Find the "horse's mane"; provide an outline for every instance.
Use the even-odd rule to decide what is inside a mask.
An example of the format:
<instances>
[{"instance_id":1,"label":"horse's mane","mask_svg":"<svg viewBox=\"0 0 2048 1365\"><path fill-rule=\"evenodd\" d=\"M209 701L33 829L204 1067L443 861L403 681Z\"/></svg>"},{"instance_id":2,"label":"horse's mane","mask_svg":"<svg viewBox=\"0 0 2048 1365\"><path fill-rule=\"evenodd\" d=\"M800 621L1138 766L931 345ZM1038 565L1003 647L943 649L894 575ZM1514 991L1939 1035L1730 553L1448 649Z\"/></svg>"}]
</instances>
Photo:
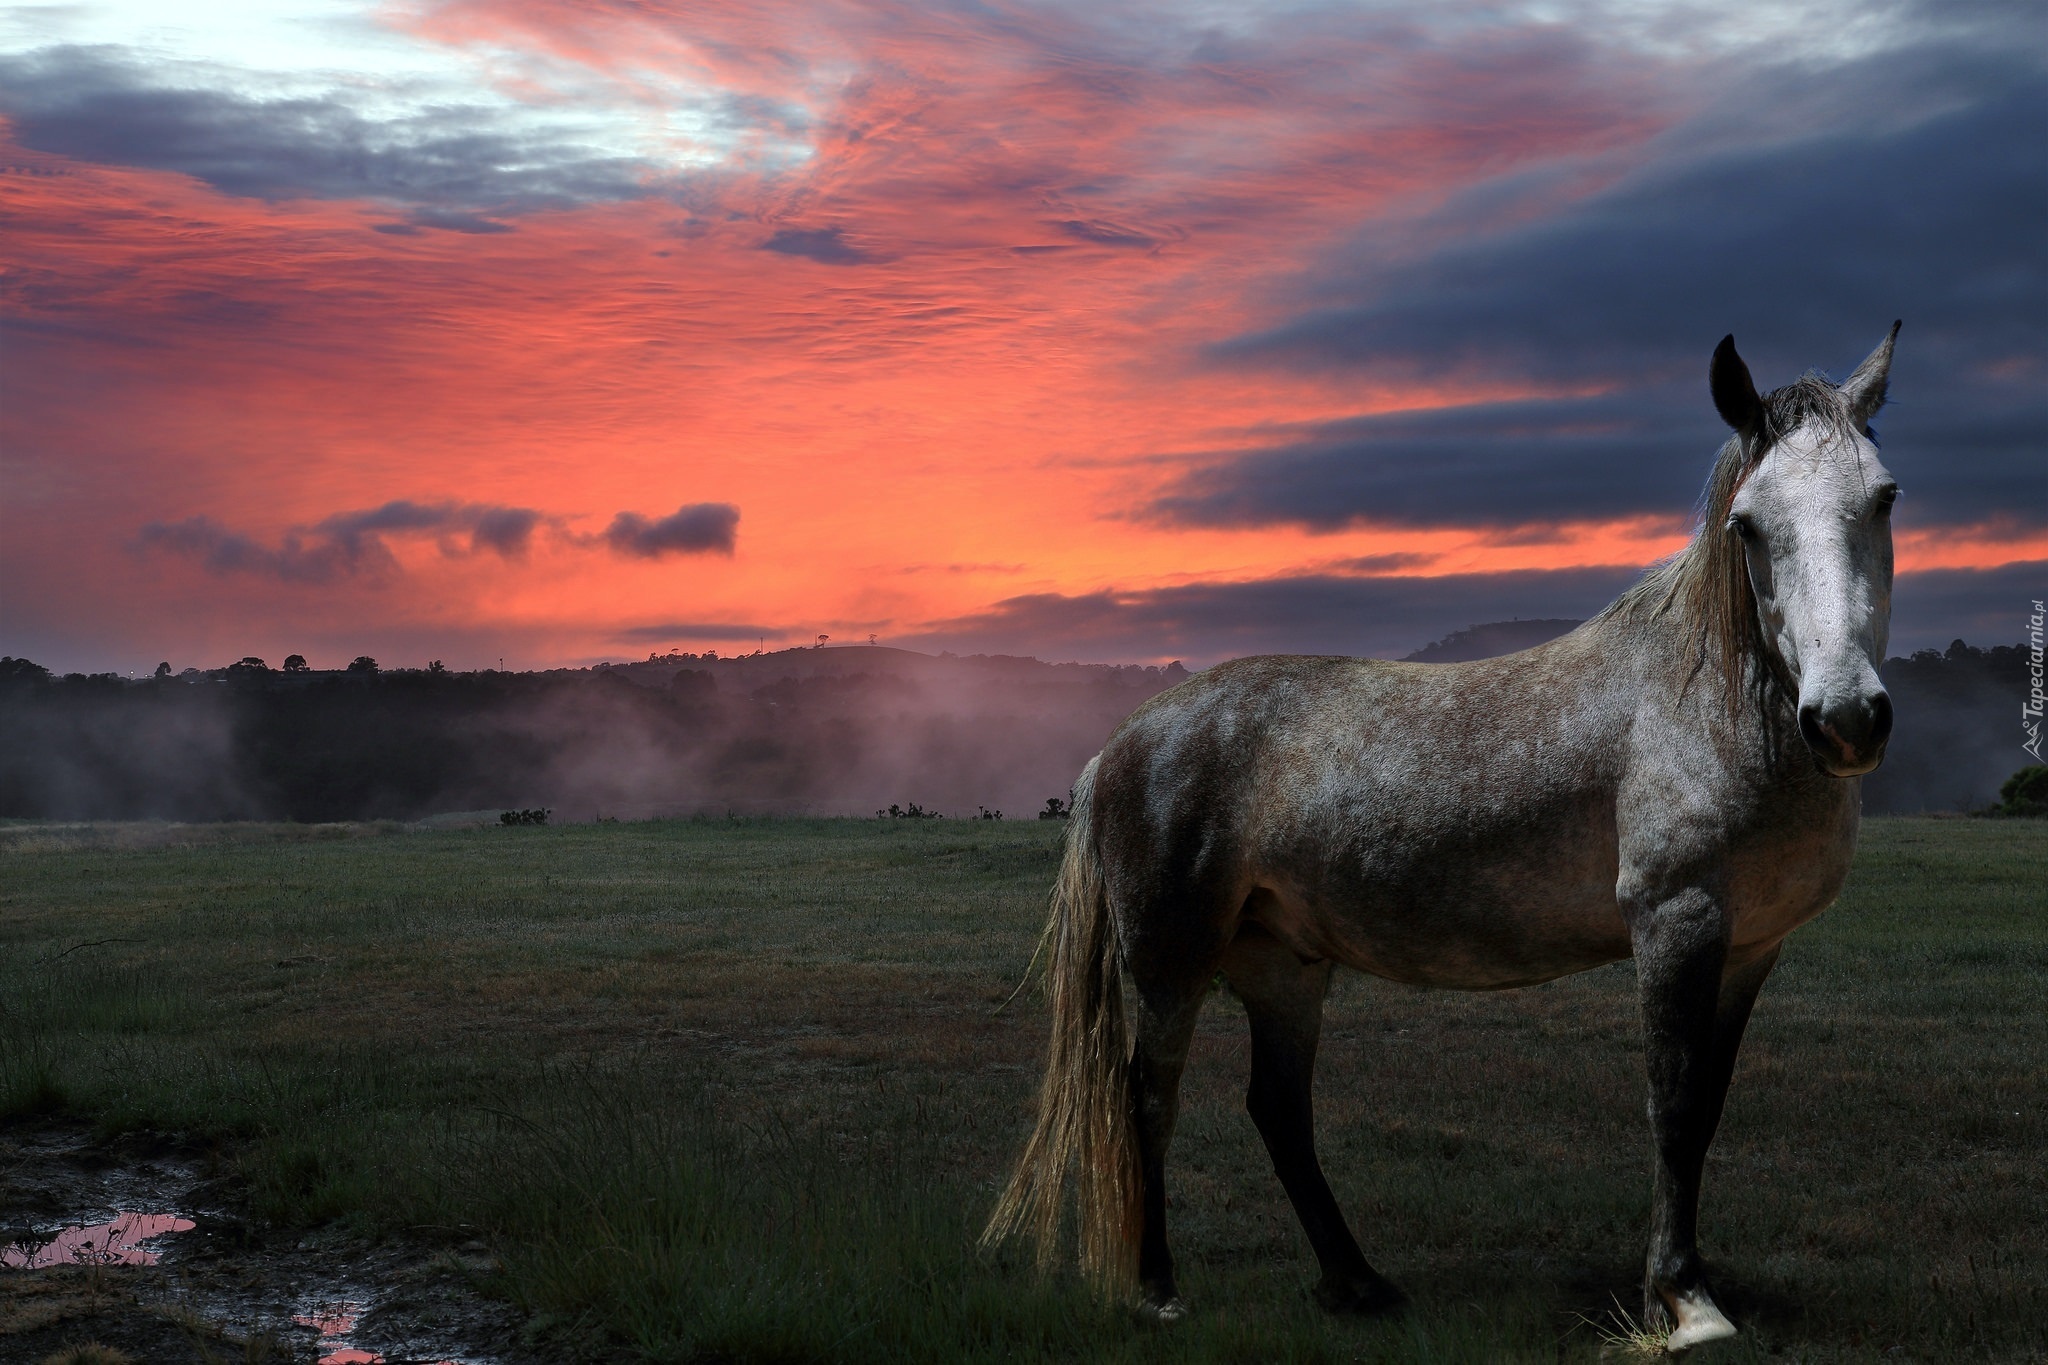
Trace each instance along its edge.
<instances>
[{"instance_id":1,"label":"horse's mane","mask_svg":"<svg viewBox=\"0 0 2048 1365\"><path fill-rule=\"evenodd\" d=\"M1697 649L1686 684L1710 666L1724 685L1731 711L1737 708L1746 687L1760 704L1768 704L1773 687L1789 690L1789 679L1763 635L1740 541L1726 527L1732 500L1742 484L1777 443L1808 422L1822 427L1825 438L1837 439L1859 430L1841 391L1822 374L1810 373L1762 397L1762 417L1756 428L1735 434L1720 449L1700 502L1694 535L1684 549L1653 567L1603 612L1600 618L1645 619L1671 615L1686 626Z\"/></svg>"}]
</instances>

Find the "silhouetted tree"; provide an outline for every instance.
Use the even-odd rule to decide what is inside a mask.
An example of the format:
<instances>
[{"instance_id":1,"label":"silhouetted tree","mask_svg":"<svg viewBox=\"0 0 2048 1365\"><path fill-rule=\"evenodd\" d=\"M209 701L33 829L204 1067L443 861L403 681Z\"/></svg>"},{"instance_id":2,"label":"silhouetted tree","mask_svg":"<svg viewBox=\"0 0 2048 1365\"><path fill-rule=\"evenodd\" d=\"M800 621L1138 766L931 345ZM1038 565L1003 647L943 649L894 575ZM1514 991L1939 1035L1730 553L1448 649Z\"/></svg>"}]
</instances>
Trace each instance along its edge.
<instances>
[{"instance_id":1,"label":"silhouetted tree","mask_svg":"<svg viewBox=\"0 0 2048 1365\"><path fill-rule=\"evenodd\" d=\"M266 661L256 656L245 656L229 667L233 670L243 670L253 672L266 672L270 671Z\"/></svg>"},{"instance_id":2,"label":"silhouetted tree","mask_svg":"<svg viewBox=\"0 0 2048 1365\"><path fill-rule=\"evenodd\" d=\"M295 653L287 656L283 663L283 671L290 673L306 672L309 668L307 661L303 655ZM167 670L169 665L162 666Z\"/></svg>"},{"instance_id":3,"label":"silhouetted tree","mask_svg":"<svg viewBox=\"0 0 2048 1365\"><path fill-rule=\"evenodd\" d=\"M2020 769L2004 782L2000 791L2001 803L1994 811L2000 815L2037 818L2048 817L2048 766L2033 765Z\"/></svg>"},{"instance_id":4,"label":"silhouetted tree","mask_svg":"<svg viewBox=\"0 0 2048 1365\"><path fill-rule=\"evenodd\" d=\"M6 657L0 657L0 684L29 685L47 683L50 679L49 669L23 658Z\"/></svg>"},{"instance_id":5,"label":"silhouetted tree","mask_svg":"<svg viewBox=\"0 0 2048 1365\"><path fill-rule=\"evenodd\" d=\"M158 679L162 679L169 678L172 673L171 665L167 662L161 662L157 665L153 676Z\"/></svg>"},{"instance_id":6,"label":"silhouetted tree","mask_svg":"<svg viewBox=\"0 0 2048 1365\"><path fill-rule=\"evenodd\" d=\"M437 659L431 661L427 669L428 673L434 675L440 675L447 674L447 670L442 660Z\"/></svg>"},{"instance_id":7,"label":"silhouetted tree","mask_svg":"<svg viewBox=\"0 0 2048 1365\"><path fill-rule=\"evenodd\" d=\"M361 674L376 674L380 671L378 663L373 657L365 655L356 657L347 667L347 672Z\"/></svg>"}]
</instances>

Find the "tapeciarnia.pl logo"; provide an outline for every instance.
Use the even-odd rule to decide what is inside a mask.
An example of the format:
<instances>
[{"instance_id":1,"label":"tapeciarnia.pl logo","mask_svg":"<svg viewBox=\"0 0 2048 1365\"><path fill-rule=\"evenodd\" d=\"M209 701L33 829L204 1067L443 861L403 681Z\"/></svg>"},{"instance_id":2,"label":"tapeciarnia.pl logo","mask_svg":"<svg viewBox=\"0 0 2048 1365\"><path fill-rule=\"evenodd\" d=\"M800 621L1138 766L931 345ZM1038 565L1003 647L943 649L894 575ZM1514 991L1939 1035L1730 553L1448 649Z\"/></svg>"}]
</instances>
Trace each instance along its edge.
<instances>
[{"instance_id":1,"label":"tapeciarnia.pl logo","mask_svg":"<svg viewBox=\"0 0 2048 1365\"><path fill-rule=\"evenodd\" d=\"M2044 619L2048 619L2048 604L2036 598L2029 621L2029 662L2030 684L2029 693L2022 710L2022 724L2027 737L2022 746L2038 763L2042 761L2042 720L2044 707L2044 665Z\"/></svg>"}]
</instances>

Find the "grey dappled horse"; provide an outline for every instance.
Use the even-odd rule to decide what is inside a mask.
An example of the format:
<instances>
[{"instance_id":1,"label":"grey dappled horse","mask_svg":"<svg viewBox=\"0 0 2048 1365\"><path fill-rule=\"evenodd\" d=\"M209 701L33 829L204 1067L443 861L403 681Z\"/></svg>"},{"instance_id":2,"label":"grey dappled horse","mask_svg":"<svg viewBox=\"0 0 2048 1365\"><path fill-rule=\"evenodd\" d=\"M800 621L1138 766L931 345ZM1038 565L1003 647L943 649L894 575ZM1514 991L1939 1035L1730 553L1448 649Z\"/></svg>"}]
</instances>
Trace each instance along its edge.
<instances>
[{"instance_id":1,"label":"grey dappled horse","mask_svg":"<svg viewBox=\"0 0 2048 1365\"><path fill-rule=\"evenodd\" d=\"M1892 721L1878 673L1889 621L1892 482L1867 430L1883 400L1897 326L1840 387L1812 374L1760 398L1730 336L1711 358L1711 397L1734 434L1717 456L1693 541L1571 634L1507 658L1444 666L1334 657L1254 657L1221 664L1152 699L1124 722L1080 775L1048 932L1052 1040L1036 1128L986 1235L1028 1230L1052 1256L1070 1164L1079 1182L1082 1269L1103 1285L1136 1283L1143 1307L1164 1320L1183 1315L1166 1238L1164 1169L1186 1054L1204 996L1219 971L1246 1008L1253 1047L1247 1105L1322 1268L1315 1294L1331 1310L1379 1310L1402 1297L1361 1255L1314 1154L1310 1090L1323 999L1335 964L1411 984L1480 990L1527 986L1633 955L1640 983L1654 1157L1653 1215L1643 1302L1674 1351L1735 1332L1710 1295L1695 1242L1699 1182L1751 1005L1786 936L1833 901L1851 862L1863 776L1879 765ZM1127 1032L1121 975L1127 973L1135 1019Z\"/></svg>"}]
</instances>

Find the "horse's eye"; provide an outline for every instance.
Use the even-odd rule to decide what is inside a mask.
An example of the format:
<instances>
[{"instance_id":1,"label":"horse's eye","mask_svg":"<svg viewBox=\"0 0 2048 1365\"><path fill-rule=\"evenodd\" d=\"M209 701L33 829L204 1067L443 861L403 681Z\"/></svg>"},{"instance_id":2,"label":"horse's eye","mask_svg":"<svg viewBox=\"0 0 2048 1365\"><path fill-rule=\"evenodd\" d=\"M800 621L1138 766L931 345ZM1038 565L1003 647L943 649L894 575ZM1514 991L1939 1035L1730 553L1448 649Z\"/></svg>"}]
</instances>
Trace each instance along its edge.
<instances>
[{"instance_id":1,"label":"horse's eye","mask_svg":"<svg viewBox=\"0 0 2048 1365\"><path fill-rule=\"evenodd\" d=\"M1886 516L1891 512L1899 494L1899 489L1895 486L1888 486L1878 491L1874 515L1880 517Z\"/></svg>"},{"instance_id":2,"label":"horse's eye","mask_svg":"<svg viewBox=\"0 0 2048 1365\"><path fill-rule=\"evenodd\" d=\"M1757 534L1753 525L1745 515L1735 514L1730 517L1727 524L1729 529L1739 536L1744 543L1754 543Z\"/></svg>"}]
</instances>

